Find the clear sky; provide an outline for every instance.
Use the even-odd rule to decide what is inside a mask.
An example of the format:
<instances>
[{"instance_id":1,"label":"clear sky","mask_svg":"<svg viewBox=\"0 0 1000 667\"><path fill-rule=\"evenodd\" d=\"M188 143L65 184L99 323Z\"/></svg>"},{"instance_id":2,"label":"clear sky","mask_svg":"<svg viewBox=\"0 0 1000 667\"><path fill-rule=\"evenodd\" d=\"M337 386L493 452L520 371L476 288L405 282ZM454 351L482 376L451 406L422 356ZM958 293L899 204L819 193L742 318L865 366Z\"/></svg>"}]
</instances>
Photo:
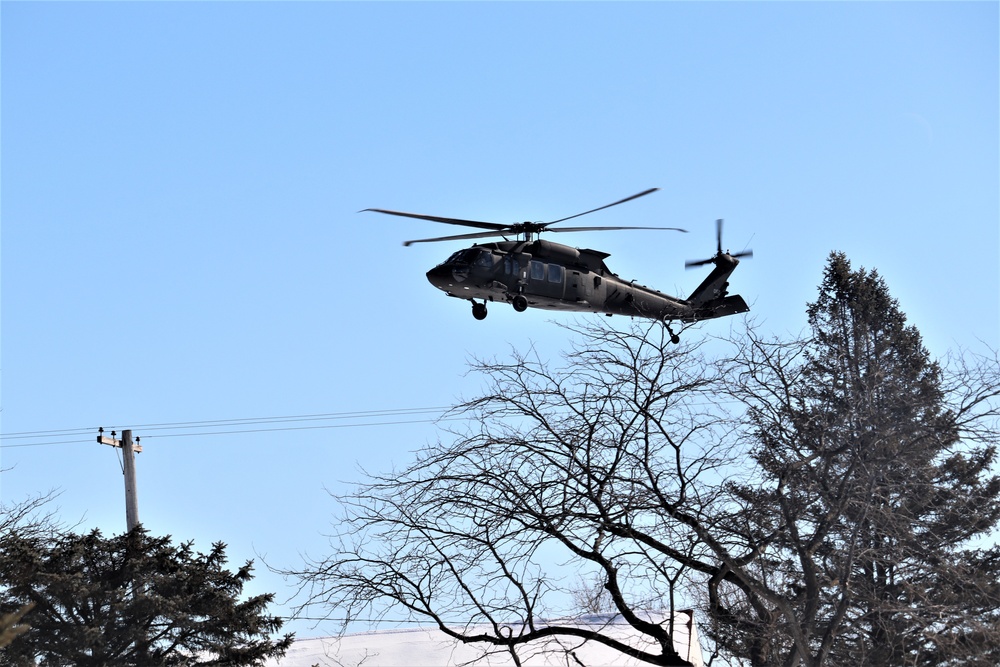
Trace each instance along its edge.
<instances>
[{"instance_id":1,"label":"clear sky","mask_svg":"<svg viewBox=\"0 0 1000 667\"><path fill-rule=\"evenodd\" d=\"M935 356L957 347L1000 346L1000 186L998 3L49 3L3 2L0 6L2 173L2 421L0 497L9 503L52 489L61 493L55 504L65 522L114 534L124 530L124 493L118 455L95 441L97 427L132 428L145 447L137 461L140 520L152 531L207 547L222 539L236 563L263 555L277 566L297 566L300 553L322 554L336 491L361 479L360 467L387 472L440 433L428 420L480 385L466 373L468 358L502 356L533 344L547 357L565 348L564 315L494 305L484 322L425 282L424 273L464 243L400 245L407 239L458 233L456 228L357 211L372 207L501 222L559 219L658 186L661 192L580 220L579 224L680 226L691 233L629 232L564 235L552 240L610 251L609 266L622 276L686 297L707 271L684 271L684 260L713 254L715 218L726 218L726 247L755 250L731 278L766 332L799 333L829 252L843 250L855 266L878 269ZM293 591L261 567L254 585L285 598ZM687 330L685 337L728 331L724 319ZM303 636L327 631L294 626Z\"/></svg>"}]
</instances>

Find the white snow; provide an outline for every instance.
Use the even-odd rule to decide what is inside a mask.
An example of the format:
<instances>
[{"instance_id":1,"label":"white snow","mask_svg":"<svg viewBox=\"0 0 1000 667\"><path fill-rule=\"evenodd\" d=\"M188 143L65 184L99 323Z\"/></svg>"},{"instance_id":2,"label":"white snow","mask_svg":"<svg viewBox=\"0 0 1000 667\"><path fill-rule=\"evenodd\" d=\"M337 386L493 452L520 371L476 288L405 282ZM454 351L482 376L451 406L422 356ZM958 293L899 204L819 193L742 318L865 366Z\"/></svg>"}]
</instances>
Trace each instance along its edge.
<instances>
[{"instance_id":1,"label":"white snow","mask_svg":"<svg viewBox=\"0 0 1000 667\"><path fill-rule=\"evenodd\" d=\"M462 644L432 626L403 629L371 631L335 637L323 637L297 640L282 659L265 662L266 667L436 667L472 665L486 667L510 666L515 664L509 653L493 648L485 655L486 644ZM524 667L558 666L563 667L621 667L647 664L597 642L569 637L526 645L518 649L518 657ZM652 642L632 628L618 615L588 615L568 621L560 620L552 625L573 626L595 630L636 647L652 647ZM704 667L692 611L677 612L674 617L674 645L679 654L698 667ZM667 622L664 615L648 615L649 619L662 624Z\"/></svg>"}]
</instances>

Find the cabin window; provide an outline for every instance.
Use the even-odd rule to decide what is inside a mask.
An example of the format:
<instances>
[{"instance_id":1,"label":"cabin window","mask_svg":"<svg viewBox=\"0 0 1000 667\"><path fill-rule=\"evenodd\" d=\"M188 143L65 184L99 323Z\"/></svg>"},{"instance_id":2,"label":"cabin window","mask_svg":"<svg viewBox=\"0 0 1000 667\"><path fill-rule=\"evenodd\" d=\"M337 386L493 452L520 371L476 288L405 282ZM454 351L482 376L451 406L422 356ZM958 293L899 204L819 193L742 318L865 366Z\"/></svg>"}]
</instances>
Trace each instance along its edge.
<instances>
[{"instance_id":1,"label":"cabin window","mask_svg":"<svg viewBox=\"0 0 1000 667\"><path fill-rule=\"evenodd\" d=\"M545 274L545 264L539 261L532 260L530 263L530 275L532 280L544 280Z\"/></svg>"},{"instance_id":2,"label":"cabin window","mask_svg":"<svg viewBox=\"0 0 1000 667\"><path fill-rule=\"evenodd\" d=\"M549 264L548 267L548 281L552 283L561 283L563 279L563 268L561 265Z\"/></svg>"}]
</instances>

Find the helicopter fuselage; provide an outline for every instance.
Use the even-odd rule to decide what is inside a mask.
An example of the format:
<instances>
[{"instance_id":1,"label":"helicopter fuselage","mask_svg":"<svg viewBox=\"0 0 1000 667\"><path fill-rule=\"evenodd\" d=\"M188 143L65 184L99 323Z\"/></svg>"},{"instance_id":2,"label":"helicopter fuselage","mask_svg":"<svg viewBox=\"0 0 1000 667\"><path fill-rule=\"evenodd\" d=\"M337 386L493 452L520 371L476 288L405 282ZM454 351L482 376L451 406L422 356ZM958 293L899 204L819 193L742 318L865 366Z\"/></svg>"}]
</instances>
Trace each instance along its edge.
<instances>
[{"instance_id":1,"label":"helicopter fuselage","mask_svg":"<svg viewBox=\"0 0 1000 667\"><path fill-rule=\"evenodd\" d=\"M539 239L531 241L506 241L477 244L457 252L426 274L430 283L451 296L473 301L473 314L480 320L486 316L486 302L507 302L520 312L529 307L552 310L590 312L689 322L749 311L741 296L727 296L728 276L740 261L725 254L718 256L713 273L686 299L668 295L648 287L622 279L608 268L604 261L610 254L588 249L580 249Z\"/></svg>"},{"instance_id":2,"label":"helicopter fuselage","mask_svg":"<svg viewBox=\"0 0 1000 667\"><path fill-rule=\"evenodd\" d=\"M582 312L597 312L655 319L663 322L675 344L680 340L670 327L669 321L692 322L746 312L750 309L740 296L727 294L729 277L739 263L739 257L752 257L750 249L731 254L722 250L722 219L716 220L717 253L709 259L685 262L687 268L711 264L715 267L687 299L668 295L621 278L609 270L604 261L610 254L594 250L576 248L536 238L542 233L630 230L687 231L676 227L614 226L554 227L554 225L623 204L656 192L656 187L600 207L548 222L527 221L508 224L422 214L378 208L363 209L371 212L473 228L475 232L405 241L403 245L498 237L505 241L477 244L457 252L426 274L429 281L450 296L471 301L473 317L482 321L487 315L487 303L507 302L518 312L533 308Z\"/></svg>"}]
</instances>

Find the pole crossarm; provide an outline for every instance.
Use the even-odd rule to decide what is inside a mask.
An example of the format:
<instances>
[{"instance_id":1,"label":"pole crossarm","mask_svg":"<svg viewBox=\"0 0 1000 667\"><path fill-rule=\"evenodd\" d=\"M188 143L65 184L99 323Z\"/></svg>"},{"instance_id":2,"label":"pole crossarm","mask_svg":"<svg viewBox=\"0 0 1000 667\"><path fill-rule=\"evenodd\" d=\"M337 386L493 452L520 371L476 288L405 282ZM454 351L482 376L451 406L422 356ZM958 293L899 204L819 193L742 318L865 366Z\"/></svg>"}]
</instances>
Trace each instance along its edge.
<instances>
[{"instance_id":1,"label":"pole crossarm","mask_svg":"<svg viewBox=\"0 0 1000 667\"><path fill-rule=\"evenodd\" d=\"M105 436L103 427L100 427L97 439L98 443L122 449L123 453L123 472L125 480L126 520L128 530L132 531L139 523L136 484L136 475L134 459L134 454L142 451L141 445L138 444L138 437L133 444L132 431L128 429L122 431L122 440L115 439L116 431L111 431L111 437Z\"/></svg>"},{"instance_id":2,"label":"pole crossarm","mask_svg":"<svg viewBox=\"0 0 1000 667\"><path fill-rule=\"evenodd\" d=\"M117 439L115 438L116 432L112 430L112 435L111 437L103 435L103 428L99 429L99 434L96 439L98 443L118 448L122 448L122 440ZM143 451L142 446L138 443L138 437L132 447L133 451L140 454Z\"/></svg>"}]
</instances>

